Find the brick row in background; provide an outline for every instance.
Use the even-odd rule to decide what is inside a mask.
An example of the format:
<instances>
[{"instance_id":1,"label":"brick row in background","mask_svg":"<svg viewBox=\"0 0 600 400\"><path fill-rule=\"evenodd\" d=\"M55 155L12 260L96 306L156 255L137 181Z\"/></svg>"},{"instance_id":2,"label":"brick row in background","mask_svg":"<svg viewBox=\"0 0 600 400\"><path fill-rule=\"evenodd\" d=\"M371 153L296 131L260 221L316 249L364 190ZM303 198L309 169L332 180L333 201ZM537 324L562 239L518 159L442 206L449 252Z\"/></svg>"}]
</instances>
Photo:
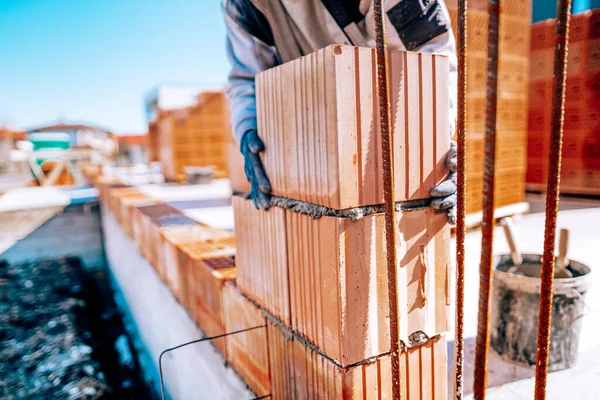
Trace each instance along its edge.
<instances>
[{"instance_id":1,"label":"brick row in background","mask_svg":"<svg viewBox=\"0 0 600 400\"><path fill-rule=\"evenodd\" d=\"M197 323L208 337L259 326L263 328L214 340L214 344L255 393L260 397L270 394L270 379L266 323L263 312L239 292L234 284L237 274L234 257L235 253L235 239L231 232L202 225L184 215L177 209L145 197L135 188L112 182L114 188L106 187L107 204L111 213L129 236L177 300Z\"/></svg>"},{"instance_id":2,"label":"brick row in background","mask_svg":"<svg viewBox=\"0 0 600 400\"><path fill-rule=\"evenodd\" d=\"M502 2L500 21L499 43L497 133L496 196L495 207L502 207L525 202L525 178L527 166L527 143L530 61L531 0L512 0ZM487 0L469 1L468 9L467 64L467 196L466 206L467 213L476 213L482 211L482 202L485 119L488 27ZM455 0L447 0L452 26L456 34L457 22L457 4Z\"/></svg>"},{"instance_id":3,"label":"brick row in background","mask_svg":"<svg viewBox=\"0 0 600 400\"><path fill-rule=\"evenodd\" d=\"M600 8L572 15L570 27L570 38L568 58L563 136L563 158L561 180L561 191L565 193L584 194L600 194L600 105ZM528 160L527 183L533 190L544 190L547 180L549 143L551 128L552 96L554 51L556 20L545 20L532 25L532 40L531 53L532 57L528 133Z\"/></svg>"}]
</instances>

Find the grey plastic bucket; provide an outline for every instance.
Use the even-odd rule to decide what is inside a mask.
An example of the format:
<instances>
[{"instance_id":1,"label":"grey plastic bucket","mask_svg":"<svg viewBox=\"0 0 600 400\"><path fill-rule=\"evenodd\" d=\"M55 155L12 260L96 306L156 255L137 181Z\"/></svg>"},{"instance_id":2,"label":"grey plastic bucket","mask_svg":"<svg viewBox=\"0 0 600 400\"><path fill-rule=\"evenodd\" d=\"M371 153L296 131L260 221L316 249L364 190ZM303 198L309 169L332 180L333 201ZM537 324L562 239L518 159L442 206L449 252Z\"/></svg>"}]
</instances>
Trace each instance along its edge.
<instances>
[{"instance_id":1,"label":"grey plastic bucket","mask_svg":"<svg viewBox=\"0 0 600 400\"><path fill-rule=\"evenodd\" d=\"M491 304L491 318L490 345L504 360L521 365L535 367L536 355L537 333L541 279L516 275L505 272L513 265L511 255L501 255L494 259L493 286ZM550 344L549 371L555 371L568 368L576 364L582 319L585 307L584 298L590 286L590 267L572 260L568 268L573 274L573 278L554 280L552 322ZM541 255L523 254L523 263L541 263Z\"/></svg>"}]
</instances>

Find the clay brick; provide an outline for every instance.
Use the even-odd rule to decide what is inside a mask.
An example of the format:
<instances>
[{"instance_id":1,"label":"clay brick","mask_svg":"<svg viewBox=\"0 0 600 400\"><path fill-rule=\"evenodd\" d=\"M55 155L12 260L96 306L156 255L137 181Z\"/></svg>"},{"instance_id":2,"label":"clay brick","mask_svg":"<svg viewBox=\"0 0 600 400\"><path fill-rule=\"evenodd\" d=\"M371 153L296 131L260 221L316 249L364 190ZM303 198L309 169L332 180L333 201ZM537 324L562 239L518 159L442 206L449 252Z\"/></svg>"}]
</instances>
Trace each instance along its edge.
<instances>
[{"instance_id":1,"label":"clay brick","mask_svg":"<svg viewBox=\"0 0 600 400\"><path fill-rule=\"evenodd\" d=\"M257 211L251 201L234 196L233 203L235 218L236 244L237 249L236 262L238 269L237 283L239 290L283 321L286 325L290 326L289 278L287 264L287 256L285 222L285 210L273 207L266 212Z\"/></svg>"},{"instance_id":2,"label":"clay brick","mask_svg":"<svg viewBox=\"0 0 600 400\"><path fill-rule=\"evenodd\" d=\"M526 167L527 150L527 138L523 137L510 138L508 137L502 137L497 141L496 150L496 165L495 167L497 172L525 171ZM467 176L483 176L484 150L485 152L484 142L484 138L473 138L467 140L467 150L466 154L467 160Z\"/></svg>"},{"instance_id":3,"label":"clay brick","mask_svg":"<svg viewBox=\"0 0 600 400\"><path fill-rule=\"evenodd\" d=\"M339 209L383 203L380 156L380 134L378 130L375 66L375 51L371 49L334 45L262 73L256 77L258 130L265 144L264 164L275 194ZM398 201L428 197L428 190L447 175L443 161L449 145L448 86L448 59L444 57L398 51L390 51L390 94L395 147L396 195Z\"/></svg>"},{"instance_id":4,"label":"clay brick","mask_svg":"<svg viewBox=\"0 0 600 400\"><path fill-rule=\"evenodd\" d=\"M526 96L516 98L503 98L498 100L497 119L496 129L499 135L515 131L526 132L528 124L528 118L531 114L531 110L528 110L528 104ZM467 111L468 121L467 132L470 138L478 137L483 138L485 133L486 98L476 98L474 99L468 99L467 106Z\"/></svg>"},{"instance_id":5,"label":"clay brick","mask_svg":"<svg viewBox=\"0 0 600 400\"><path fill-rule=\"evenodd\" d=\"M153 199L146 195L140 192L138 194L120 198L120 209L121 223L128 236L133 240L135 240L134 227L134 218L133 214L136 207L140 207L160 204L160 201Z\"/></svg>"},{"instance_id":6,"label":"clay brick","mask_svg":"<svg viewBox=\"0 0 600 400\"><path fill-rule=\"evenodd\" d=\"M547 19L549 20L540 21L532 24L531 29L531 50L549 49L554 47L556 35L555 36L556 23L554 19Z\"/></svg>"},{"instance_id":7,"label":"clay brick","mask_svg":"<svg viewBox=\"0 0 600 400\"><path fill-rule=\"evenodd\" d=\"M501 173L497 174L495 180L495 191L494 204L496 208L521 203L525 201L525 181L526 171L514 172ZM466 213L473 213L480 212L482 208L483 177L478 176L476 177L467 177L466 208ZM529 160L528 170L532 167Z\"/></svg>"},{"instance_id":8,"label":"clay brick","mask_svg":"<svg viewBox=\"0 0 600 400\"><path fill-rule=\"evenodd\" d=\"M500 24L499 52L503 55L508 55L526 57L530 54L530 31L531 23L529 19L524 20L519 18L503 15Z\"/></svg>"},{"instance_id":9,"label":"clay brick","mask_svg":"<svg viewBox=\"0 0 600 400\"><path fill-rule=\"evenodd\" d=\"M538 107L542 108L552 103L552 81L543 81L541 82L535 82L530 84L529 95L529 101L530 107ZM569 96L568 90L571 85L571 77L569 77L567 82L567 99Z\"/></svg>"},{"instance_id":10,"label":"clay brick","mask_svg":"<svg viewBox=\"0 0 600 400\"><path fill-rule=\"evenodd\" d=\"M161 239L160 228L171 225L197 224L197 222L185 216L178 210L164 204L140 207L138 208L141 233L141 253L156 270L158 263L158 245Z\"/></svg>"},{"instance_id":11,"label":"clay brick","mask_svg":"<svg viewBox=\"0 0 600 400\"><path fill-rule=\"evenodd\" d=\"M526 94L529 82L529 56L525 57L506 57L498 59L498 77L500 84L498 88L501 94L501 97L507 97L511 98L520 95ZM486 83L486 78L484 77L482 80L484 86ZM484 69L484 74L486 74L488 70ZM470 69L469 65L469 73L471 73ZM469 91L471 94L471 90L469 87Z\"/></svg>"},{"instance_id":12,"label":"clay brick","mask_svg":"<svg viewBox=\"0 0 600 400\"><path fill-rule=\"evenodd\" d=\"M369 216L355 222L348 219L325 217L315 220L310 217L288 211L286 215L288 258L289 262L292 327L341 365L349 365L388 351L389 343L387 272L385 258L384 215ZM449 230L443 215L435 215L432 209L398 213L398 250L399 268L398 289L401 339L408 343L408 335L421 330L431 337L448 329L449 297L448 289L449 265Z\"/></svg>"},{"instance_id":13,"label":"clay brick","mask_svg":"<svg viewBox=\"0 0 600 400\"><path fill-rule=\"evenodd\" d=\"M389 356L382 356L370 362L351 367L341 367L322 355L306 347L287 332L269 323L268 330L272 394L273 399L345 399L375 400L392 398L391 364ZM447 344L443 336L431 340L420 346L411 348L401 354L401 381L402 399L415 400L447 399Z\"/></svg>"},{"instance_id":14,"label":"clay brick","mask_svg":"<svg viewBox=\"0 0 600 400\"><path fill-rule=\"evenodd\" d=\"M279 311L286 326L290 326L343 366L385 353L389 348L387 282L384 241L384 215L372 215L353 222L349 219L326 217L314 220L307 216L272 207L268 212L257 211L249 200L234 198L234 207L236 215L238 284L243 292L270 311ZM449 229L443 214L436 215L431 208L398 213L399 280L398 284L401 339L408 342L410 334L421 330L431 337L448 330L449 296ZM256 241L240 239L254 237Z\"/></svg>"},{"instance_id":15,"label":"clay brick","mask_svg":"<svg viewBox=\"0 0 600 400\"><path fill-rule=\"evenodd\" d=\"M227 336L227 357L233 367L241 376L258 397L262 397L271 393L271 383L269 367L269 360L267 334L267 327ZM223 288L223 312L226 332L232 332L249 328L266 325L266 318L262 311L253 304L238 291L234 282L229 281Z\"/></svg>"},{"instance_id":16,"label":"clay brick","mask_svg":"<svg viewBox=\"0 0 600 400\"><path fill-rule=\"evenodd\" d=\"M233 240L233 234L227 231L214 229L200 224L189 224L185 225L176 225L160 228L160 242L155 244L161 247L158 256L159 271L164 271L164 280L175 296L184 307L189 308L188 296L189 286L187 281L189 276L187 260L187 256L182 250L183 246L188 246L194 244L209 244L218 243L224 240Z\"/></svg>"},{"instance_id":17,"label":"clay brick","mask_svg":"<svg viewBox=\"0 0 600 400\"><path fill-rule=\"evenodd\" d=\"M228 256L203 260L196 260L186 257L188 278L188 311L207 336L216 336L226 333L224 318L223 293L223 285L228 281L234 280L237 274L233 257ZM214 339L213 344L227 357L227 347L226 338Z\"/></svg>"},{"instance_id":18,"label":"clay brick","mask_svg":"<svg viewBox=\"0 0 600 400\"><path fill-rule=\"evenodd\" d=\"M544 81L551 81L553 76L554 49L543 49L539 50L531 50L530 67L530 78L531 82Z\"/></svg>"},{"instance_id":19,"label":"clay brick","mask_svg":"<svg viewBox=\"0 0 600 400\"><path fill-rule=\"evenodd\" d=\"M250 185L246 177L244 170L244 158L240 150L240 146L234 140L227 145L228 163L228 174L231 184L232 190L236 192L250 192Z\"/></svg>"},{"instance_id":20,"label":"clay brick","mask_svg":"<svg viewBox=\"0 0 600 400\"><path fill-rule=\"evenodd\" d=\"M109 176L100 176L96 182L96 187L99 192L99 197L105 206L110 209L109 204L109 191L113 189L126 188L131 186L125 184L121 182L118 178Z\"/></svg>"},{"instance_id":21,"label":"clay brick","mask_svg":"<svg viewBox=\"0 0 600 400\"><path fill-rule=\"evenodd\" d=\"M570 21L569 28L569 44L576 42L588 40L590 36L590 17L592 13L589 10L581 13L572 14ZM552 20L552 25L554 32L556 29L556 20ZM555 32L554 35L555 38Z\"/></svg>"},{"instance_id":22,"label":"clay brick","mask_svg":"<svg viewBox=\"0 0 600 400\"><path fill-rule=\"evenodd\" d=\"M526 182L535 184L546 183L547 179L547 158L529 158L526 178Z\"/></svg>"},{"instance_id":23,"label":"clay brick","mask_svg":"<svg viewBox=\"0 0 600 400\"><path fill-rule=\"evenodd\" d=\"M589 41L581 41L579 42L569 43L568 49L567 66L567 71L568 77L575 76L585 73L589 67L588 64Z\"/></svg>"},{"instance_id":24,"label":"clay brick","mask_svg":"<svg viewBox=\"0 0 600 400\"><path fill-rule=\"evenodd\" d=\"M227 144L231 139L231 131L229 118L228 103L225 93L221 91L209 91L201 93L198 97L196 104L187 108L160 113L154 125L157 137L158 157L161 163L164 176L170 180L179 180L182 176L185 166L214 166L217 174L224 175L227 170Z\"/></svg>"},{"instance_id":25,"label":"clay brick","mask_svg":"<svg viewBox=\"0 0 600 400\"><path fill-rule=\"evenodd\" d=\"M126 197L131 196L136 197L141 194L137 188L133 187L117 187L113 188L108 188L108 196L106 204L113 215L115 219L119 224L119 225L123 226L123 219L121 213L121 200Z\"/></svg>"}]
</instances>

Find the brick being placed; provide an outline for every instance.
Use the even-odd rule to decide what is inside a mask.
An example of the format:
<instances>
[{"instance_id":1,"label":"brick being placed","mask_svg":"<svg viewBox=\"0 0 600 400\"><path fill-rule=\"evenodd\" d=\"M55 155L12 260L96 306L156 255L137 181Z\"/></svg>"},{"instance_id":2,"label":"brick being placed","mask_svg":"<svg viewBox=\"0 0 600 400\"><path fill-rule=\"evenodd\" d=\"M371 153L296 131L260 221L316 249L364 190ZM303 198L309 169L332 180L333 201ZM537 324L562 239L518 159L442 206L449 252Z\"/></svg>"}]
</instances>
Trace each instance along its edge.
<instances>
[{"instance_id":1,"label":"brick being placed","mask_svg":"<svg viewBox=\"0 0 600 400\"><path fill-rule=\"evenodd\" d=\"M233 332L261 326L260 328L227 336L227 358L235 369L258 397L269 395L271 391L271 382L269 366L269 359L266 320L264 313L238 291L234 282L230 281L223 286L223 312L226 332Z\"/></svg>"},{"instance_id":2,"label":"brick being placed","mask_svg":"<svg viewBox=\"0 0 600 400\"><path fill-rule=\"evenodd\" d=\"M207 336L214 336L221 335L226 332L223 311L223 287L226 282L235 280L236 276L235 264L232 256L219 257L196 260L186 257L187 269L188 299L186 308L190 314ZM220 350L223 355L227 356L227 346L225 337L213 340L213 344Z\"/></svg>"},{"instance_id":3,"label":"brick being placed","mask_svg":"<svg viewBox=\"0 0 600 400\"><path fill-rule=\"evenodd\" d=\"M256 77L258 130L266 148L262 158L275 195L313 203L336 209L341 209L383 203L383 196L379 130L375 62L375 49L333 45L306 56L263 72ZM429 190L448 175L444 163L450 137L449 126L448 59L443 56L390 50L390 92L395 152L394 160L396 201L429 198Z\"/></svg>"},{"instance_id":4,"label":"brick being placed","mask_svg":"<svg viewBox=\"0 0 600 400\"><path fill-rule=\"evenodd\" d=\"M222 243L233 240L233 235L231 232L212 228L199 224L186 224L182 225L173 225L160 228L160 241L155 244L159 247L157 263L159 271L164 271L164 281L171 290L180 303L189 310L188 295L189 290L188 281L189 276L188 269L188 255L181 249L186 248L192 245L213 245L217 246Z\"/></svg>"},{"instance_id":5,"label":"brick being placed","mask_svg":"<svg viewBox=\"0 0 600 400\"><path fill-rule=\"evenodd\" d=\"M270 323L268 325L269 361L271 373L271 391L273 399L338 399L375 400L392 398L391 360L388 354L354 366L342 367L308 346L288 331ZM447 345L444 336L438 336L419 346L403 350L400 357L402 399L415 400L447 399Z\"/></svg>"},{"instance_id":6,"label":"brick being placed","mask_svg":"<svg viewBox=\"0 0 600 400\"><path fill-rule=\"evenodd\" d=\"M316 220L308 216L275 208L263 213L255 209L250 200L234 198L234 207L236 215L238 283L241 290L275 315L273 302L286 310L291 319L281 320L341 365L346 366L389 351L389 317L384 235L384 217L381 213L368 216L353 222L350 218L322 217ZM450 305L449 282L450 273L449 252L450 231L443 214L435 214L430 208L397 213L399 323L402 341L409 344L425 335L432 337L448 330ZM255 235L260 241L271 244L261 246L244 239ZM272 287L279 288L279 293L274 297ZM274 212L279 218L268 216ZM279 258L271 257L278 252Z\"/></svg>"}]
</instances>

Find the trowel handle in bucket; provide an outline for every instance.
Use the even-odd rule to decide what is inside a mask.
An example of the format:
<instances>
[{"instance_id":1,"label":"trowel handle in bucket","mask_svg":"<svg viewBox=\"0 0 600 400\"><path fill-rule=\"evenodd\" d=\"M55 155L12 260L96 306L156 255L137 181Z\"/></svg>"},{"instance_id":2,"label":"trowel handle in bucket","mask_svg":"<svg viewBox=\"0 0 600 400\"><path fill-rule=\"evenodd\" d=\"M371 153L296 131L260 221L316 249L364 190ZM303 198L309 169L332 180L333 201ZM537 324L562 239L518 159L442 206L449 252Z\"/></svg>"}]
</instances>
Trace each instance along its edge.
<instances>
[{"instance_id":1,"label":"trowel handle in bucket","mask_svg":"<svg viewBox=\"0 0 600 400\"><path fill-rule=\"evenodd\" d=\"M567 257L568 248L569 242L569 230L565 228L561 228L559 235L559 241L557 261L558 266L564 268L569 265L569 261Z\"/></svg>"},{"instance_id":2,"label":"trowel handle in bucket","mask_svg":"<svg viewBox=\"0 0 600 400\"><path fill-rule=\"evenodd\" d=\"M516 236L514 233L514 227L511 218L507 217L502 219L500 223L504 230L506 238L510 251L513 262L516 267L522 264L522 258L517 246L516 241Z\"/></svg>"}]
</instances>

